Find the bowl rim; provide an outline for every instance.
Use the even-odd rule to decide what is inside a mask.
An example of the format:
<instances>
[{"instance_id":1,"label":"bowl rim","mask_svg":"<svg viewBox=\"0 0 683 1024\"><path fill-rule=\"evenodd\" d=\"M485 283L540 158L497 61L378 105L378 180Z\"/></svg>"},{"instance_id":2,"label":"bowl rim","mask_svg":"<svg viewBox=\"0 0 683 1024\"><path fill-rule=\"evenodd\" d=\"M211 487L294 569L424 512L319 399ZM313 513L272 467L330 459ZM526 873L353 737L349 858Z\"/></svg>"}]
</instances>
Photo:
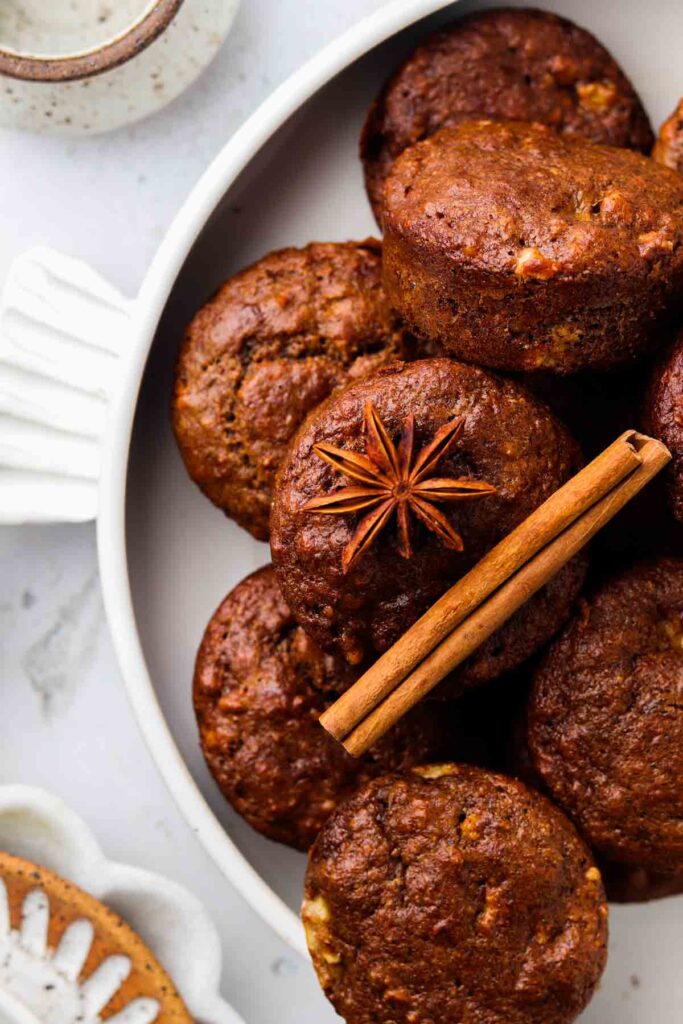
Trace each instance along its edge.
<instances>
[{"instance_id":1,"label":"bowl rim","mask_svg":"<svg viewBox=\"0 0 683 1024\"><path fill-rule=\"evenodd\" d=\"M76 53L59 56L25 54L0 45L0 74L17 79L38 82L65 82L91 77L110 70L126 62L144 50L164 32L180 9L185 0L153 0L139 14L130 25L105 43Z\"/></svg>"},{"instance_id":2,"label":"bowl rim","mask_svg":"<svg viewBox=\"0 0 683 1024\"><path fill-rule=\"evenodd\" d=\"M204 172L177 213L152 262L135 301L129 351L125 357L116 393L111 403L103 456L97 526L99 563L105 609L114 646L128 696L148 748L181 814L224 875L252 908L293 950L308 958L303 926L281 897L274 892L230 838L205 799L181 755L159 703L145 660L132 602L126 541L126 490L132 429L146 361L167 301L190 250L228 189L275 132L308 100L340 72L388 38L441 9L456 5L460 0L392 0L333 40L282 83L235 133Z\"/></svg>"}]
</instances>

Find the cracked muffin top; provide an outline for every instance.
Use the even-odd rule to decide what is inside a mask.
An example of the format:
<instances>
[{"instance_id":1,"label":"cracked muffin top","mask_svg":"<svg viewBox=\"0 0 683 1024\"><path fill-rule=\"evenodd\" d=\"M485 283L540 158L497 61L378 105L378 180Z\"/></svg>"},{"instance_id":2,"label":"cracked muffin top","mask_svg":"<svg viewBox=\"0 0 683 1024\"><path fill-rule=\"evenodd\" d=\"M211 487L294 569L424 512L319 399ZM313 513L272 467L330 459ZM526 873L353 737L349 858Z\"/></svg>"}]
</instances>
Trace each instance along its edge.
<instances>
[{"instance_id":1,"label":"cracked muffin top","mask_svg":"<svg viewBox=\"0 0 683 1024\"><path fill-rule=\"evenodd\" d=\"M297 620L320 645L358 666L388 648L453 584L580 467L580 450L564 426L521 386L480 369L448 359L427 359L391 366L338 392L309 416L292 443L278 477L271 521L271 551L282 591ZM546 642L566 619L584 576L584 556L574 560L455 673L461 683L482 682L516 666ZM415 491L404 482L385 483L391 474L376 451L377 435L368 422L368 409L379 419L379 428L408 460L415 477ZM372 451L379 460L378 495L386 485L393 495L346 500L350 488L359 487L345 464L360 456L362 467ZM424 462L426 451L436 442L442 457ZM341 454L341 468L323 457L328 450ZM406 447L405 425L411 424L411 441ZM365 543L358 547L357 538L365 530ZM355 544L356 556L348 557Z\"/></svg>"},{"instance_id":2,"label":"cracked muffin top","mask_svg":"<svg viewBox=\"0 0 683 1024\"><path fill-rule=\"evenodd\" d=\"M189 475L214 503L258 539L267 540L272 483L288 442L308 412L341 384L354 380L393 360L411 357L408 339L386 303L381 282L381 245L371 238L363 242L313 243L301 249L289 248L273 252L227 281L190 323L177 362L172 409L175 434Z\"/></svg>"},{"instance_id":3,"label":"cracked muffin top","mask_svg":"<svg viewBox=\"0 0 683 1024\"><path fill-rule=\"evenodd\" d=\"M320 716L355 679L347 664L322 653L294 619L279 590L272 567L268 566L245 578L222 602L208 625L197 656L194 683L194 702L202 749L209 768L226 798L251 826L272 839L306 851L331 812L364 782L380 774L463 751L467 738L450 729L447 716L433 707L418 706L361 759L354 759L317 723Z\"/></svg>"},{"instance_id":4,"label":"cracked muffin top","mask_svg":"<svg viewBox=\"0 0 683 1024\"><path fill-rule=\"evenodd\" d=\"M588 1001L606 964L607 913L600 873L570 822L547 800L516 781L472 767L445 764L388 776L369 783L331 817L311 850L302 913L310 953L324 991L347 1024L551 1024L572 1022Z\"/></svg>"},{"instance_id":5,"label":"cracked muffin top","mask_svg":"<svg viewBox=\"0 0 683 1024\"><path fill-rule=\"evenodd\" d=\"M572 818L592 846L606 858L656 872L683 873L683 587L683 560L664 558L634 567L608 582L584 603L582 610L551 647L535 677L527 710L527 735L532 764L550 795Z\"/></svg>"},{"instance_id":6,"label":"cracked muffin top","mask_svg":"<svg viewBox=\"0 0 683 1024\"><path fill-rule=\"evenodd\" d=\"M585 273L604 282L663 276L683 270L683 178L637 153L559 136L546 127L518 122L500 123L478 120L445 130L407 150L396 164L386 186L386 226L399 237L411 236L427 250L432 248L448 254L450 260L481 271L542 280L578 278Z\"/></svg>"},{"instance_id":7,"label":"cracked muffin top","mask_svg":"<svg viewBox=\"0 0 683 1024\"><path fill-rule=\"evenodd\" d=\"M649 152L654 137L642 103L619 65L593 35L567 20L540 10L502 9L472 14L429 36L393 74L369 111L360 141L368 194L379 221L381 214L383 185L394 160L409 146L461 121L482 118L544 123L561 133L582 136L594 142Z\"/></svg>"},{"instance_id":8,"label":"cracked muffin top","mask_svg":"<svg viewBox=\"0 0 683 1024\"><path fill-rule=\"evenodd\" d=\"M559 135L547 127L516 122L475 121L444 129L403 152L394 164L385 187L383 277L387 297L411 331L459 359L507 371L548 371L563 374L616 368L655 351L683 308L683 177L640 154Z\"/></svg>"}]
</instances>

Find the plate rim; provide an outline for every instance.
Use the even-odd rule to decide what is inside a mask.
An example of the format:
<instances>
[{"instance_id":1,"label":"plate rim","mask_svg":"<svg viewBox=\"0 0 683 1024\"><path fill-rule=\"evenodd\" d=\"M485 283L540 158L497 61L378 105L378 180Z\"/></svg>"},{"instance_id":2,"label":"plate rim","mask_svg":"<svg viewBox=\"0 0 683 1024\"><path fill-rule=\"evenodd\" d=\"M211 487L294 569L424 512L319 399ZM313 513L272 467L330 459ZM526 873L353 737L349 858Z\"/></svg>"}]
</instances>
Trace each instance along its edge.
<instances>
[{"instance_id":1,"label":"plate rim","mask_svg":"<svg viewBox=\"0 0 683 1024\"><path fill-rule=\"evenodd\" d=\"M173 737L158 700L144 656L133 606L129 579L125 521L128 468L133 425L146 362L164 308L188 254L227 190L277 131L300 108L339 73L381 43L434 12L453 5L460 0L391 0L328 44L275 89L222 148L191 191L172 222L148 270L134 304L130 348L122 359L121 376L110 406L103 453L97 525L98 556L104 604L114 648L130 703L148 749L183 818L229 882L273 931L304 959L308 957L303 928L297 916L264 880L225 831L192 776Z\"/></svg>"}]
</instances>

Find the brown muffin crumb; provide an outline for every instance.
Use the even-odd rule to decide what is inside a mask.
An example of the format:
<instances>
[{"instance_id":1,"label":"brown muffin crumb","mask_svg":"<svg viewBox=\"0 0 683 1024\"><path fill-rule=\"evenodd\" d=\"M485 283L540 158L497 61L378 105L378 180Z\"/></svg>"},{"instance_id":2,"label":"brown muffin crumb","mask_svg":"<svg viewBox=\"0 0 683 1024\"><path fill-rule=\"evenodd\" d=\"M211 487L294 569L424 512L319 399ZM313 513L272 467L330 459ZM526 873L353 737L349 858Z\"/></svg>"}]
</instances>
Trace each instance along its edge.
<instances>
[{"instance_id":1,"label":"brown muffin crumb","mask_svg":"<svg viewBox=\"0 0 683 1024\"><path fill-rule=\"evenodd\" d=\"M370 109L360 140L368 194L380 222L383 186L393 162L406 148L444 128L472 119L512 120L543 123L568 136L580 135L593 142L635 149L648 154L654 137L642 103L620 67L597 39L584 29L547 11L518 9L500 9L471 14L427 37L394 73Z\"/></svg>"},{"instance_id":2,"label":"brown muffin crumb","mask_svg":"<svg viewBox=\"0 0 683 1024\"><path fill-rule=\"evenodd\" d=\"M683 874L683 560L661 559L627 570L599 589L586 603L583 616L575 619L552 645L535 678L527 713L528 743L533 766L553 799L570 815L593 848L609 860L668 875Z\"/></svg>"},{"instance_id":3,"label":"brown muffin crumb","mask_svg":"<svg viewBox=\"0 0 683 1024\"><path fill-rule=\"evenodd\" d=\"M445 591L579 468L581 455L573 439L547 409L520 386L479 369L445 358L395 365L338 392L310 415L292 443L278 478L271 523L271 551L284 596L302 627L324 648L359 666L391 646ZM326 515L304 508L310 500L334 494L346 481L313 451L321 443L356 452L365 450L365 407L371 402L395 443L409 414L414 417L414 449L418 453L446 423L462 418L464 422L457 444L437 466L438 477L486 481L497 490L477 500L442 504L441 513L462 538L464 551L452 550L418 520L414 523L413 554L407 558L400 555L400 534L393 518L345 574L342 557L362 514ZM457 671L449 682L449 690L485 681L514 667L544 644L567 618L585 573L585 560L581 556L540 592Z\"/></svg>"},{"instance_id":4,"label":"brown muffin crumb","mask_svg":"<svg viewBox=\"0 0 683 1024\"><path fill-rule=\"evenodd\" d=\"M313 962L326 995L348 1024L480 1024L569 1024L586 1005L602 972L606 959L607 913L599 871L569 821L545 799L517 782L476 768L445 763L370 782L330 818L310 853L302 915Z\"/></svg>"},{"instance_id":5,"label":"brown muffin crumb","mask_svg":"<svg viewBox=\"0 0 683 1024\"><path fill-rule=\"evenodd\" d=\"M383 275L387 296L409 326L421 337L432 338L454 357L499 369L572 373L585 369L611 369L653 352L683 307L683 177L632 151L590 144L581 139L561 136L543 126L478 121L443 130L405 151L394 164L385 186Z\"/></svg>"},{"instance_id":6,"label":"brown muffin crumb","mask_svg":"<svg viewBox=\"0 0 683 1024\"><path fill-rule=\"evenodd\" d=\"M683 99L681 99L676 109L661 126L652 152L652 156L654 160L678 172L683 174Z\"/></svg>"},{"instance_id":7,"label":"brown muffin crumb","mask_svg":"<svg viewBox=\"0 0 683 1024\"><path fill-rule=\"evenodd\" d=\"M424 706L416 708L361 760L352 759L317 723L321 714L355 678L346 664L324 654L297 624L282 597L272 567L266 567L245 578L223 601L208 624L197 658L194 680L194 703L204 756L209 768L227 800L257 830L272 839L306 851L331 812L363 783L380 774L440 757L466 746L465 741L452 740L448 716Z\"/></svg>"},{"instance_id":8,"label":"brown muffin crumb","mask_svg":"<svg viewBox=\"0 0 683 1024\"><path fill-rule=\"evenodd\" d=\"M381 283L381 245L370 238L364 242L312 243L302 249L289 248L273 252L231 278L195 316L187 331L177 362L173 404L173 427L188 473L210 500L260 540L267 540L271 493L277 469L290 440L307 413L338 387L397 359L411 357L411 342L387 306Z\"/></svg>"}]
</instances>

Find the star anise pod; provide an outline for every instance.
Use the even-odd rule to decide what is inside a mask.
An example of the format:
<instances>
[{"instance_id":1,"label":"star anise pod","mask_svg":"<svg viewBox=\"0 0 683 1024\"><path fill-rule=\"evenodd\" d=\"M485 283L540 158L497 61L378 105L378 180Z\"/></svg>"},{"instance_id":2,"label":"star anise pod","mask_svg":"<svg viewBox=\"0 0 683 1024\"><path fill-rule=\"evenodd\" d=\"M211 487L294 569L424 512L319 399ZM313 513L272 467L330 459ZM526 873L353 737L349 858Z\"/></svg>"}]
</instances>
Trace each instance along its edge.
<instances>
[{"instance_id":1,"label":"star anise pod","mask_svg":"<svg viewBox=\"0 0 683 1024\"><path fill-rule=\"evenodd\" d=\"M406 417L398 446L394 444L373 404L369 401L365 407L366 453L362 454L323 443L313 446L316 454L354 483L329 495L312 499L304 505L304 511L340 515L369 510L359 523L342 556L342 566L344 573L371 544L396 510L398 526L400 554L406 559L412 556L412 533L411 512L449 548L458 551L463 551L462 538L434 503L457 501L482 497L495 492L496 488L490 484L465 478L441 478L430 475L459 439L465 419L454 419L440 428L431 442L414 457L414 415Z\"/></svg>"}]
</instances>

